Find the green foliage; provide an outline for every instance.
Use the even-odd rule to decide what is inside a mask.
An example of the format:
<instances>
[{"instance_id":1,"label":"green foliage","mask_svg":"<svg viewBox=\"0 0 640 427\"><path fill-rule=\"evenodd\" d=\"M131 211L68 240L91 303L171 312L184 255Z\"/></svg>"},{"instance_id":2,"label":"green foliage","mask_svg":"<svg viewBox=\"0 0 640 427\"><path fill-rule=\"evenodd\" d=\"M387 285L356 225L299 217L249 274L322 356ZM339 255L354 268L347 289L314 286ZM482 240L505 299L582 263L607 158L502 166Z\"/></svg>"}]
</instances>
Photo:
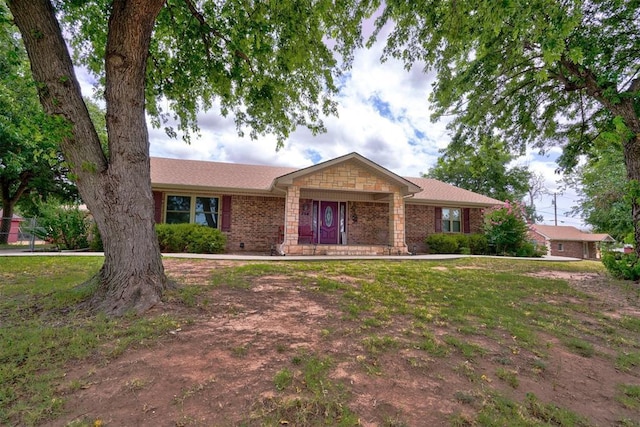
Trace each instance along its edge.
<instances>
[{"instance_id":1,"label":"green foliage","mask_svg":"<svg viewBox=\"0 0 640 427\"><path fill-rule=\"evenodd\" d=\"M426 243L429 249L429 253L440 254L453 254L458 253L459 247L459 242L456 234L435 234L429 235L426 239Z\"/></svg>"},{"instance_id":2,"label":"green foliage","mask_svg":"<svg viewBox=\"0 0 640 427\"><path fill-rule=\"evenodd\" d=\"M574 188L579 196L574 212L579 214L584 218L585 222L593 226L595 232L609 233L616 241L624 241L628 236L632 237L627 243L633 243L632 201L628 196L632 189L627 180L623 151L621 142L619 140L608 145L599 143L589 150L586 163L576 168L572 175L565 177L565 183Z\"/></svg>"},{"instance_id":3,"label":"green foliage","mask_svg":"<svg viewBox=\"0 0 640 427\"><path fill-rule=\"evenodd\" d=\"M38 207L39 212L38 221L38 227L34 231L39 237L56 245L61 249L71 250L89 248L89 239L90 221L87 216L87 212L81 210L78 204L67 205L59 204L61 202L54 200L44 203L40 203Z\"/></svg>"},{"instance_id":4,"label":"green foliage","mask_svg":"<svg viewBox=\"0 0 640 427\"><path fill-rule=\"evenodd\" d=\"M204 225L196 224L156 224L156 230L161 251L167 252L206 253L220 253L224 252L226 243L226 236L219 230Z\"/></svg>"},{"instance_id":5,"label":"green foliage","mask_svg":"<svg viewBox=\"0 0 640 427\"><path fill-rule=\"evenodd\" d=\"M89 250L96 252L100 252L104 251L102 239L96 222L92 220L90 225L88 238L89 242Z\"/></svg>"},{"instance_id":6,"label":"green foliage","mask_svg":"<svg viewBox=\"0 0 640 427\"><path fill-rule=\"evenodd\" d=\"M594 144L603 147L622 144L627 175L636 179L640 178L640 163L637 159L640 148L640 82L638 78L640 39L637 34L638 4L634 1L531 0L527 1L445 2L434 0L417 2L387 1L384 5L369 43L381 34L388 34L384 56L398 58L409 68L415 64L436 74L431 100L435 110L432 119L454 116L448 126L458 136L479 146L484 135L493 135L506 143L514 153L523 154L529 146L544 150L559 146L563 152L558 165L567 171L577 166L582 155L589 154ZM604 202L616 192L610 189L622 181L618 175L614 180L601 179L612 184L596 202ZM624 204L616 203L611 209L621 209L612 220L624 217ZM628 212L626 219L616 227L626 228L629 220ZM606 212L601 218L592 218L597 224L605 220Z\"/></svg>"},{"instance_id":7,"label":"green foliage","mask_svg":"<svg viewBox=\"0 0 640 427\"><path fill-rule=\"evenodd\" d=\"M21 42L14 31L3 18L8 15L5 4L0 2L0 207L4 212L3 216L10 217L17 203L31 196L41 198L53 193L68 199L73 199L77 194L73 185L65 178L67 171L59 151L58 143L67 126L59 119L47 117L39 103L35 82L29 77L29 62ZM6 243L7 235L0 233L0 243Z\"/></svg>"},{"instance_id":8,"label":"green foliage","mask_svg":"<svg viewBox=\"0 0 640 427\"><path fill-rule=\"evenodd\" d=\"M531 174L527 167L516 166L512 167L507 166L517 157L510 153L508 146L494 137L482 135L477 142L466 141L462 135L456 135L438 159L436 166L430 169L426 176L502 201L507 200L520 200L528 193Z\"/></svg>"},{"instance_id":9,"label":"green foliage","mask_svg":"<svg viewBox=\"0 0 640 427\"><path fill-rule=\"evenodd\" d=\"M605 252L602 257L602 261L608 272L618 279L631 280L635 281L640 279L640 263L635 253L623 254L616 252Z\"/></svg>"},{"instance_id":10,"label":"green foliage","mask_svg":"<svg viewBox=\"0 0 640 427\"><path fill-rule=\"evenodd\" d=\"M253 2L235 0L222 3L205 1L192 8L184 1L168 1L158 15L149 51L150 57L147 68L146 105L154 126L159 127L174 119L178 121L177 129L165 128L170 136L175 137L180 130L186 140L197 128L197 111L218 107L222 116L233 115L240 135L248 129L251 139L267 132L277 135L279 147L295 126L307 126L314 134L325 129L320 116L336 114L336 103L330 97L338 91L334 80L337 63L332 49L324 41L330 36L335 51L340 53L344 66L348 68L353 48L361 44L360 21L376 9L366 2L317 2L303 3L295 1ZM109 2L65 2L58 5L79 62L99 77L103 77L107 32ZM163 109L168 103L170 111Z\"/></svg>"},{"instance_id":11,"label":"green foliage","mask_svg":"<svg viewBox=\"0 0 640 427\"><path fill-rule=\"evenodd\" d=\"M439 254L456 254L460 253L471 254L486 254L488 249L488 245L486 237L481 234L438 233L429 235L425 241L430 253Z\"/></svg>"},{"instance_id":12,"label":"green foliage","mask_svg":"<svg viewBox=\"0 0 640 427\"><path fill-rule=\"evenodd\" d=\"M524 211L522 207L519 203L506 201L504 206L485 211L485 223L484 228L488 243L491 250L494 254L516 256L520 253L531 253L522 247L527 243L527 234L529 229L525 219Z\"/></svg>"},{"instance_id":13,"label":"green foliage","mask_svg":"<svg viewBox=\"0 0 640 427\"><path fill-rule=\"evenodd\" d=\"M470 254L476 255L480 255L487 254L489 250L489 247L487 237L483 234L475 233L477 234L472 234L466 235L468 239L468 247L470 251Z\"/></svg>"}]
</instances>

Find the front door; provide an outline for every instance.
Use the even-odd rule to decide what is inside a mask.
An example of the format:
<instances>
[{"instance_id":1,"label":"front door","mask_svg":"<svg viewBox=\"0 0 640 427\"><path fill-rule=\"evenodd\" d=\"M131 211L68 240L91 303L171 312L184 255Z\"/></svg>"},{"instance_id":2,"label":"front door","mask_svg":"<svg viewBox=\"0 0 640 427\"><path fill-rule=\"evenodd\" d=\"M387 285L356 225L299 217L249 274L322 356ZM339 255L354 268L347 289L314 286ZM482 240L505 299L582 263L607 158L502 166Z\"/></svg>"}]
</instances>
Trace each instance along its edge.
<instances>
[{"instance_id":1,"label":"front door","mask_svg":"<svg viewBox=\"0 0 640 427\"><path fill-rule=\"evenodd\" d=\"M339 225L338 202L328 202L320 201L319 220L320 229L319 238L319 244L338 244L339 229Z\"/></svg>"}]
</instances>

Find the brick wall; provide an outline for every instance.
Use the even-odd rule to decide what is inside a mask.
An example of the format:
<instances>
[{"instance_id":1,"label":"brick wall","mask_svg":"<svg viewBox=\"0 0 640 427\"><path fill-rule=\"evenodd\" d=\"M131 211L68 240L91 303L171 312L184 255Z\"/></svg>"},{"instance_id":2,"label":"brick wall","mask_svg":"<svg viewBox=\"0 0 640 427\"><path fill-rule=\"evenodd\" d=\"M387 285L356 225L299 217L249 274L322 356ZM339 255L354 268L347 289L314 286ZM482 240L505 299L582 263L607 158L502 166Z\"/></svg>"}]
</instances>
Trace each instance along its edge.
<instances>
[{"instance_id":1,"label":"brick wall","mask_svg":"<svg viewBox=\"0 0 640 427\"><path fill-rule=\"evenodd\" d=\"M425 253L427 249L425 243L426 236L435 232L435 210L434 206L407 204L405 207L406 229L406 235L405 237L409 252L413 252L415 246L418 253Z\"/></svg>"},{"instance_id":2,"label":"brick wall","mask_svg":"<svg viewBox=\"0 0 640 427\"><path fill-rule=\"evenodd\" d=\"M231 231L225 233L227 237L227 252L269 252L272 244L276 243L280 227L284 226L284 199L275 197L232 195ZM240 249L240 242L244 243L244 250Z\"/></svg>"},{"instance_id":3,"label":"brick wall","mask_svg":"<svg viewBox=\"0 0 640 427\"><path fill-rule=\"evenodd\" d=\"M578 258L582 258L583 254L583 242L567 241L551 241L551 255ZM563 244L563 249L561 252L559 249L559 244Z\"/></svg>"},{"instance_id":4,"label":"brick wall","mask_svg":"<svg viewBox=\"0 0 640 427\"><path fill-rule=\"evenodd\" d=\"M385 203L361 202L353 202L349 204L347 215L348 219L347 224L347 243L353 245L386 245L389 241L389 205ZM357 222L353 222L353 217L354 211L357 216Z\"/></svg>"},{"instance_id":5,"label":"brick wall","mask_svg":"<svg viewBox=\"0 0 640 427\"><path fill-rule=\"evenodd\" d=\"M553 241L550 243L551 247L551 251L550 255L567 257L578 258L582 259L584 257L583 242L575 241ZM589 259L599 259L599 253L597 250L595 242L587 242L589 251ZM563 247L563 252L558 249L558 243L562 243Z\"/></svg>"}]
</instances>

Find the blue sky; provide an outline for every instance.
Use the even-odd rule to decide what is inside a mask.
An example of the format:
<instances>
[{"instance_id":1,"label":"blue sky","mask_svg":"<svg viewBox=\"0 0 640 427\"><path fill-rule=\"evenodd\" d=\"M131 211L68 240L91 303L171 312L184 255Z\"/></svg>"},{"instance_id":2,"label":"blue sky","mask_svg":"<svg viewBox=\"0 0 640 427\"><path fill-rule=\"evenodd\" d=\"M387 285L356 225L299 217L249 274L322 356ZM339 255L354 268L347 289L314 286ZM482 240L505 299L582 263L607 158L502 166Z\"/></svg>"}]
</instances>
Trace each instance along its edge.
<instances>
[{"instance_id":1,"label":"blue sky","mask_svg":"<svg viewBox=\"0 0 640 427\"><path fill-rule=\"evenodd\" d=\"M397 61L390 59L382 64L379 59L383 48L379 42L370 49L357 52L352 69L343 78L337 99L339 116L323 118L328 132L314 137L307 129L299 129L292 134L282 150L276 151L275 137L267 136L253 141L248 137L239 138L232 117L223 118L216 109L199 114L200 136L192 136L192 142L189 146L181 140L168 138L162 129L149 128L151 156L254 164L305 167L352 152L357 152L399 175L417 177L434 165L439 155L439 150L446 147L450 140L445 121L431 122L428 98L434 78L433 74L424 72L422 64L418 64L408 71ZM550 193L559 191L560 175L554 174L557 167L555 160L560 153L559 149L551 149L543 157L532 151L516 161L517 165L529 165L530 170L543 176L546 190ZM557 196L558 225L571 225L584 227L580 219L565 216L574 207L577 196L571 189ZM554 224L553 197L549 194L535 201L538 212L543 215L545 224ZM83 90L90 95L90 86L85 83ZM89 81L81 75L80 80Z\"/></svg>"}]
</instances>

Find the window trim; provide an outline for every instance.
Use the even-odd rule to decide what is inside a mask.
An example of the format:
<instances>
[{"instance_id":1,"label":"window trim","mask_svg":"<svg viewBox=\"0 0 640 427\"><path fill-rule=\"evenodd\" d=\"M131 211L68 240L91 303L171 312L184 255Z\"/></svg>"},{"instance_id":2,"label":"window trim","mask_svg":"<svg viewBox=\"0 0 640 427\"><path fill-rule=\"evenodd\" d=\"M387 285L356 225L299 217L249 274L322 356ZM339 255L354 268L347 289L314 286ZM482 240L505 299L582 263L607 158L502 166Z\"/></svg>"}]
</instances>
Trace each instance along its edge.
<instances>
[{"instance_id":1,"label":"window trim","mask_svg":"<svg viewBox=\"0 0 640 427\"><path fill-rule=\"evenodd\" d=\"M562 242L558 242L558 251L560 252L564 252L564 244Z\"/></svg>"},{"instance_id":2,"label":"window trim","mask_svg":"<svg viewBox=\"0 0 640 427\"><path fill-rule=\"evenodd\" d=\"M167 223L167 213L174 212L187 212L185 211L176 211L168 209L168 201L169 197L189 197L190 201L189 208L189 224L195 224L196 216L196 198L214 198L218 199L217 206L217 211L215 212L216 220L216 225L215 229L221 229L221 220L223 196L216 194L186 193L174 192L165 192L164 201L164 207L162 219L163 223Z\"/></svg>"}]
</instances>

